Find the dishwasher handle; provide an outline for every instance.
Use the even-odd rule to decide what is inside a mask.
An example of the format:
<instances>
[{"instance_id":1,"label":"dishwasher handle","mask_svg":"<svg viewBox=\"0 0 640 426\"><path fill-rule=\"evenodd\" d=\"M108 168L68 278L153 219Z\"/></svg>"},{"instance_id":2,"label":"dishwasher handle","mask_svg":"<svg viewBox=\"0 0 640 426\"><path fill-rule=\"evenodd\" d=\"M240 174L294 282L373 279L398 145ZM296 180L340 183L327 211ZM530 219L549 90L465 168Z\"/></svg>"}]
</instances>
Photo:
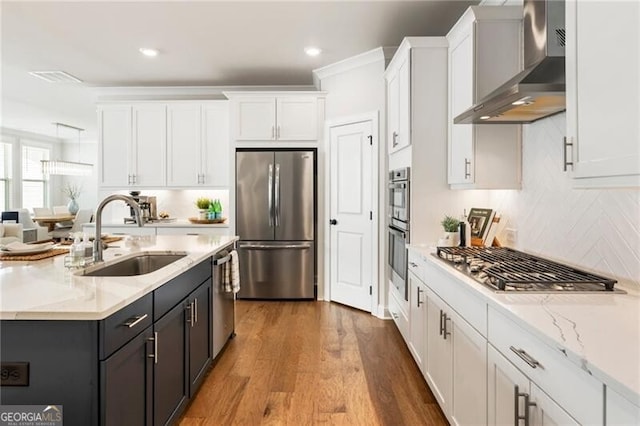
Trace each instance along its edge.
<instances>
[{"instance_id":1,"label":"dishwasher handle","mask_svg":"<svg viewBox=\"0 0 640 426\"><path fill-rule=\"evenodd\" d=\"M213 265L215 266L219 266L224 264L230 261L231 259L231 255L229 254L223 257L214 259L213 261Z\"/></svg>"}]
</instances>

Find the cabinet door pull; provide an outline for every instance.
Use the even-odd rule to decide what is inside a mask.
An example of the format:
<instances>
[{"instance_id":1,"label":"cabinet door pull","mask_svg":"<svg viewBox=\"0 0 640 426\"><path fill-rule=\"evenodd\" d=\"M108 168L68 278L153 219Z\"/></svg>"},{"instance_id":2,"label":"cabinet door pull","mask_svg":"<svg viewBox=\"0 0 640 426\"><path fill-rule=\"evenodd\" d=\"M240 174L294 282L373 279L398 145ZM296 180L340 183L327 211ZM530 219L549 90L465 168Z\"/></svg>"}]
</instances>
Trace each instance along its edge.
<instances>
[{"instance_id":1,"label":"cabinet door pull","mask_svg":"<svg viewBox=\"0 0 640 426\"><path fill-rule=\"evenodd\" d=\"M448 335L449 337L451 334L451 333L447 328L447 321L449 321L452 319L445 313L444 313L443 332L443 337L446 341Z\"/></svg>"},{"instance_id":2,"label":"cabinet door pull","mask_svg":"<svg viewBox=\"0 0 640 426\"><path fill-rule=\"evenodd\" d=\"M514 410L514 425L517 426L519 425L519 420L524 420L524 426L530 426L530 407L536 406L536 402L530 402L530 395L527 393L520 393L518 385L514 385L514 401L515 405ZM524 414L520 416L519 407L519 400L520 396L524 398Z\"/></svg>"},{"instance_id":3,"label":"cabinet door pull","mask_svg":"<svg viewBox=\"0 0 640 426\"><path fill-rule=\"evenodd\" d=\"M271 138L274 139L275 139L275 126L272 126L271 133Z\"/></svg>"},{"instance_id":4,"label":"cabinet door pull","mask_svg":"<svg viewBox=\"0 0 640 426\"><path fill-rule=\"evenodd\" d=\"M417 307L419 308L423 303L420 298L420 296L423 291L420 287L417 287Z\"/></svg>"},{"instance_id":5,"label":"cabinet door pull","mask_svg":"<svg viewBox=\"0 0 640 426\"><path fill-rule=\"evenodd\" d=\"M190 302L186 307L186 309L188 312L189 317L188 315L187 321L190 325L192 328L194 325L194 315L193 302Z\"/></svg>"},{"instance_id":6,"label":"cabinet door pull","mask_svg":"<svg viewBox=\"0 0 640 426\"><path fill-rule=\"evenodd\" d=\"M144 314L144 315L133 317L124 322L123 325L129 328L132 328L143 320L148 317L148 314Z\"/></svg>"},{"instance_id":7,"label":"cabinet door pull","mask_svg":"<svg viewBox=\"0 0 640 426\"><path fill-rule=\"evenodd\" d=\"M394 131L392 135L392 147L396 147L399 143L398 141L397 143L398 133Z\"/></svg>"},{"instance_id":8,"label":"cabinet door pull","mask_svg":"<svg viewBox=\"0 0 640 426\"><path fill-rule=\"evenodd\" d=\"M440 318L439 331L439 335L441 335L442 337L444 330L444 321L443 321L445 313L444 315L444 313L441 309L440 312Z\"/></svg>"},{"instance_id":9,"label":"cabinet door pull","mask_svg":"<svg viewBox=\"0 0 640 426\"><path fill-rule=\"evenodd\" d=\"M511 345L509 349L517 355L531 367L535 369L535 368L540 367L542 368L542 366L537 360L526 353L526 351L522 349L518 349Z\"/></svg>"},{"instance_id":10,"label":"cabinet door pull","mask_svg":"<svg viewBox=\"0 0 640 426\"><path fill-rule=\"evenodd\" d=\"M468 179L471 177L470 168L471 162L469 159L465 158L464 175L464 179Z\"/></svg>"},{"instance_id":11,"label":"cabinet door pull","mask_svg":"<svg viewBox=\"0 0 640 426\"><path fill-rule=\"evenodd\" d=\"M154 358L154 363L157 364L158 362L158 332L154 332L154 337L147 340L155 342L154 343L154 353L147 356L150 358Z\"/></svg>"},{"instance_id":12,"label":"cabinet door pull","mask_svg":"<svg viewBox=\"0 0 640 426\"><path fill-rule=\"evenodd\" d=\"M572 138L570 137L563 137L563 171L567 172L567 167L570 165L573 171L573 161L568 161L567 151L567 147L571 147L572 149L572 155L573 153L573 145ZM571 142L567 141L571 140Z\"/></svg>"},{"instance_id":13,"label":"cabinet door pull","mask_svg":"<svg viewBox=\"0 0 640 426\"><path fill-rule=\"evenodd\" d=\"M199 299L195 298L193 303L194 309L194 322L197 323L198 321L198 300Z\"/></svg>"},{"instance_id":14,"label":"cabinet door pull","mask_svg":"<svg viewBox=\"0 0 640 426\"><path fill-rule=\"evenodd\" d=\"M280 125L277 126L276 138L279 139L280 137Z\"/></svg>"},{"instance_id":15,"label":"cabinet door pull","mask_svg":"<svg viewBox=\"0 0 640 426\"><path fill-rule=\"evenodd\" d=\"M409 262L409 265L414 268L418 266L417 264L413 262Z\"/></svg>"}]
</instances>

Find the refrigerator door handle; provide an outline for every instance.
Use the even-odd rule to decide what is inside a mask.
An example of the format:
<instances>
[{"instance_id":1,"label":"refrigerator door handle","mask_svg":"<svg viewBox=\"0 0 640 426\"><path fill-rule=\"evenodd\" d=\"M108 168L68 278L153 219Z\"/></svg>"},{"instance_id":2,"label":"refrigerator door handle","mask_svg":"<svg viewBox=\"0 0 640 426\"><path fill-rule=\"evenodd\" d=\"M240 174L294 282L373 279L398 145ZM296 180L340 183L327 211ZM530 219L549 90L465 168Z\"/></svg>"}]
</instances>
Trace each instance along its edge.
<instances>
[{"instance_id":1,"label":"refrigerator door handle","mask_svg":"<svg viewBox=\"0 0 640 426\"><path fill-rule=\"evenodd\" d=\"M273 245L267 244L252 244L240 243L237 248L243 249L266 250L294 249L298 249L302 250L311 248L311 243L286 244Z\"/></svg>"},{"instance_id":2,"label":"refrigerator door handle","mask_svg":"<svg viewBox=\"0 0 640 426\"><path fill-rule=\"evenodd\" d=\"M275 226L277 227L279 226L280 204L280 165L276 163L275 168L275 210L274 214L275 218Z\"/></svg>"},{"instance_id":3,"label":"refrigerator door handle","mask_svg":"<svg viewBox=\"0 0 640 426\"><path fill-rule=\"evenodd\" d=\"M269 163L268 170L268 199L269 221L269 227L274 227L273 202L273 165Z\"/></svg>"}]
</instances>

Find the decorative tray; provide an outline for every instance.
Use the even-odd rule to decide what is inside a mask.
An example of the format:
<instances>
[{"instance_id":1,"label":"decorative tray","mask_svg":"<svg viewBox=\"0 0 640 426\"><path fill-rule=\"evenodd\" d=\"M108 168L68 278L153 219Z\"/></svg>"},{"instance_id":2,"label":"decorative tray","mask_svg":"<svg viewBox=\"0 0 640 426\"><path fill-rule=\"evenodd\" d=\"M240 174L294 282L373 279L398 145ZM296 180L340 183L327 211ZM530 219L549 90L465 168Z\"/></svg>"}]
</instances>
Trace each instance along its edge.
<instances>
[{"instance_id":1,"label":"decorative tray","mask_svg":"<svg viewBox=\"0 0 640 426\"><path fill-rule=\"evenodd\" d=\"M188 219L191 223L196 224L213 224L224 223L226 220L226 218L210 219L201 219L193 217L191 217Z\"/></svg>"}]
</instances>

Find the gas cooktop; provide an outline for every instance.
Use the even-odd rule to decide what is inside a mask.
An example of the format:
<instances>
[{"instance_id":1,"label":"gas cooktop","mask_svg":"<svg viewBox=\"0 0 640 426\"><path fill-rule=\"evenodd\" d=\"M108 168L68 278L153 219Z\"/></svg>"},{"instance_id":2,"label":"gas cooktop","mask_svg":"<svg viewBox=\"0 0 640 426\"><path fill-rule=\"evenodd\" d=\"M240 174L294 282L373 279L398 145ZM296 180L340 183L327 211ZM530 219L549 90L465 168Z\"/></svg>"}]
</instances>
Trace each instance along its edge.
<instances>
[{"instance_id":1,"label":"gas cooktop","mask_svg":"<svg viewBox=\"0 0 640 426\"><path fill-rule=\"evenodd\" d=\"M614 288L616 280L589 273L563 264L504 247L437 247L436 257L488 287L497 292L566 292L589 293L593 292L626 293L622 290Z\"/></svg>"}]
</instances>

